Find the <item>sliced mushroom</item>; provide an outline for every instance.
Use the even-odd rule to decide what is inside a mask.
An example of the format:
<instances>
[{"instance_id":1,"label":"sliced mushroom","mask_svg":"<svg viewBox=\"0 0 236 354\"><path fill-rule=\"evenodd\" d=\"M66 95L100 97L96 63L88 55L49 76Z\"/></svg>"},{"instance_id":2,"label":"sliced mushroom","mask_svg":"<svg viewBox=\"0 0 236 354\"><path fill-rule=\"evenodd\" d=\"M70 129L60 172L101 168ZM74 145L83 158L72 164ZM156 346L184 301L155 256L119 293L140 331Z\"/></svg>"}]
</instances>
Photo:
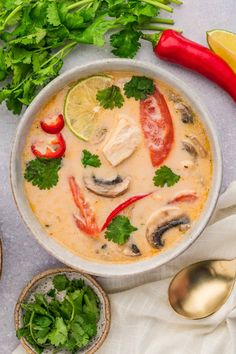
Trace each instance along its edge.
<instances>
[{"instance_id":1,"label":"sliced mushroom","mask_svg":"<svg viewBox=\"0 0 236 354\"><path fill-rule=\"evenodd\" d=\"M191 155L194 161L196 161L197 157L198 157L198 153L196 149L192 143L188 141L184 141L186 140L182 141L182 143L183 149Z\"/></svg>"},{"instance_id":2,"label":"sliced mushroom","mask_svg":"<svg viewBox=\"0 0 236 354\"><path fill-rule=\"evenodd\" d=\"M140 250L139 249L136 244L132 244L128 246L124 249L123 254L127 256L140 256L141 254Z\"/></svg>"},{"instance_id":3,"label":"sliced mushroom","mask_svg":"<svg viewBox=\"0 0 236 354\"><path fill-rule=\"evenodd\" d=\"M175 108L179 111L181 115L181 119L183 123L187 124L189 123L193 124L194 122L194 115L190 107L181 102L179 102L175 104Z\"/></svg>"},{"instance_id":4,"label":"sliced mushroom","mask_svg":"<svg viewBox=\"0 0 236 354\"><path fill-rule=\"evenodd\" d=\"M105 138L108 130L106 129L108 128L99 128L96 132L93 140L93 144L97 145L98 144L102 142Z\"/></svg>"},{"instance_id":5,"label":"sliced mushroom","mask_svg":"<svg viewBox=\"0 0 236 354\"><path fill-rule=\"evenodd\" d=\"M129 186L131 180L130 176L123 179L121 176L117 176L115 179L109 180L98 178L94 175L91 176L84 176L83 179L86 188L98 195L102 195L101 196L113 198L123 194L126 192Z\"/></svg>"},{"instance_id":6,"label":"sliced mushroom","mask_svg":"<svg viewBox=\"0 0 236 354\"><path fill-rule=\"evenodd\" d=\"M163 237L166 232L171 229L176 227L180 227L182 225L190 225L190 219L187 215L183 213L181 209L176 207L165 207L152 214L147 223L146 232L146 237L151 246L155 248L160 248L164 247L164 243Z\"/></svg>"},{"instance_id":7,"label":"sliced mushroom","mask_svg":"<svg viewBox=\"0 0 236 354\"><path fill-rule=\"evenodd\" d=\"M189 136L186 136L192 143L194 146L198 154L201 158L206 158L208 154L206 150L195 136L191 135L187 135Z\"/></svg>"}]
</instances>

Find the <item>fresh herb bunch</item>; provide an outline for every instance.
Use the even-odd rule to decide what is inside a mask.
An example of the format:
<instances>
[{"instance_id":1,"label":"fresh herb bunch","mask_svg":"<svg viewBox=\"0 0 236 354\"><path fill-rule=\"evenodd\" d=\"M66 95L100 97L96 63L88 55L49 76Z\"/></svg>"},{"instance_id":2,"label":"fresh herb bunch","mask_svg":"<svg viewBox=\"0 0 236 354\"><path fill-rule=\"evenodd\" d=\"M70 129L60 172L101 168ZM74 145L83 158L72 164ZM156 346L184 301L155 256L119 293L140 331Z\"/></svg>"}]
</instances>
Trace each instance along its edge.
<instances>
[{"instance_id":1,"label":"fresh herb bunch","mask_svg":"<svg viewBox=\"0 0 236 354\"><path fill-rule=\"evenodd\" d=\"M164 165L155 171L155 175L153 178L154 185L157 186L164 187L166 184L168 188L169 187L170 187L177 183L180 179L180 176L176 174L168 167Z\"/></svg>"},{"instance_id":2,"label":"fresh herb bunch","mask_svg":"<svg viewBox=\"0 0 236 354\"><path fill-rule=\"evenodd\" d=\"M33 160L32 160L27 163L24 175L24 177L27 181L32 183L34 186L38 186L38 188L42 190L45 189L50 189L54 186L57 185L59 179L58 172L59 171L61 167L62 159L60 158L46 159L41 158L37 158Z\"/></svg>"},{"instance_id":3,"label":"fresh herb bunch","mask_svg":"<svg viewBox=\"0 0 236 354\"><path fill-rule=\"evenodd\" d=\"M0 81L4 82L0 93L0 103L6 100L7 108L16 114L21 114L23 105L29 105L35 96L38 90L59 74L64 59L78 43L92 44L101 47L105 44L104 35L111 30L116 32L111 35L110 41L113 48L112 52L119 57L133 58L136 54L141 45L142 30L154 30L159 31L165 28L156 24L160 23L173 24L173 20L157 17L161 9L171 12L173 9L166 4L171 2L180 4L180 0L81 0L77 2L70 0L8 0L0 2L0 39L2 44L0 48Z\"/></svg>"},{"instance_id":4,"label":"fresh herb bunch","mask_svg":"<svg viewBox=\"0 0 236 354\"><path fill-rule=\"evenodd\" d=\"M35 349L36 353L41 354L45 348L51 345L60 350L67 350L70 352L75 352L80 349L85 347L97 333L97 325L100 315L100 305L98 297L90 287L85 285L83 281L76 279L70 280L63 274L54 277L53 282L53 287L46 296L40 293L34 295L34 301L21 305L23 310L23 327L17 331L17 338L23 338ZM58 299L62 297L61 291L66 292L63 300Z\"/></svg>"}]
</instances>

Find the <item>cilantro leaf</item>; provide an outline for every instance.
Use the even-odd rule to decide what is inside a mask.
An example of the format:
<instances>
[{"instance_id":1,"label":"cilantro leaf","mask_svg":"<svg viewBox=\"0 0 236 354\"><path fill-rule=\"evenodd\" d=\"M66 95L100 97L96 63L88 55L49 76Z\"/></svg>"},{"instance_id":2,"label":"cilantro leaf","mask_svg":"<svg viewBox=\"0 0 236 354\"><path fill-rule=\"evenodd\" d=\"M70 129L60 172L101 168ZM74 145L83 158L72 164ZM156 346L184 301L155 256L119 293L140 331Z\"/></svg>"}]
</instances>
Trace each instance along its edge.
<instances>
[{"instance_id":1,"label":"cilantro leaf","mask_svg":"<svg viewBox=\"0 0 236 354\"><path fill-rule=\"evenodd\" d=\"M56 290L61 291L65 290L69 284L69 280L66 276L65 274L60 274L56 275L53 279L53 284Z\"/></svg>"},{"instance_id":2,"label":"cilantro leaf","mask_svg":"<svg viewBox=\"0 0 236 354\"><path fill-rule=\"evenodd\" d=\"M24 175L24 177L27 181L32 183L34 186L38 186L40 190L41 189L49 189L56 185L58 182L59 177L58 176L58 172L61 167L62 158L54 159L47 159L37 158L33 160L32 160L27 163L26 168Z\"/></svg>"},{"instance_id":3,"label":"cilantro leaf","mask_svg":"<svg viewBox=\"0 0 236 354\"><path fill-rule=\"evenodd\" d=\"M101 166L101 162L98 155L93 154L87 150L83 150L83 156L81 160L82 163L85 168L88 166L99 167Z\"/></svg>"},{"instance_id":4,"label":"cilantro leaf","mask_svg":"<svg viewBox=\"0 0 236 354\"><path fill-rule=\"evenodd\" d=\"M105 233L105 238L118 244L121 245L127 242L132 232L136 231L138 229L132 225L129 220L127 216L118 216L114 217L111 223L109 224Z\"/></svg>"},{"instance_id":5,"label":"cilantro leaf","mask_svg":"<svg viewBox=\"0 0 236 354\"><path fill-rule=\"evenodd\" d=\"M116 107L120 108L123 106L124 100L124 99L121 93L120 88L114 85L111 86L111 87L98 91L97 95L96 97L102 107L106 109L111 109L111 110Z\"/></svg>"},{"instance_id":6,"label":"cilantro leaf","mask_svg":"<svg viewBox=\"0 0 236 354\"><path fill-rule=\"evenodd\" d=\"M56 289L51 289L47 292L47 296L54 298L56 294Z\"/></svg>"},{"instance_id":7,"label":"cilantro leaf","mask_svg":"<svg viewBox=\"0 0 236 354\"><path fill-rule=\"evenodd\" d=\"M142 100L146 99L148 95L152 95L154 93L155 89L154 83L153 80L148 78L144 76L133 76L131 80L124 85L124 89L125 95L129 98L133 97L136 100Z\"/></svg>"},{"instance_id":8,"label":"cilantro leaf","mask_svg":"<svg viewBox=\"0 0 236 354\"><path fill-rule=\"evenodd\" d=\"M169 187L173 186L175 184L180 180L180 176L176 174L168 167L164 165L165 166L163 166L156 170L155 175L153 179L154 185L157 186L163 187L166 185Z\"/></svg>"},{"instance_id":9,"label":"cilantro leaf","mask_svg":"<svg viewBox=\"0 0 236 354\"><path fill-rule=\"evenodd\" d=\"M60 19L56 2L53 2L49 4L47 8L47 19L50 25L51 24L53 26L59 26L61 23Z\"/></svg>"},{"instance_id":10,"label":"cilantro leaf","mask_svg":"<svg viewBox=\"0 0 236 354\"><path fill-rule=\"evenodd\" d=\"M114 20L108 20L106 19L106 15L101 15L103 16L98 17L95 21L82 32L82 34L74 38L76 40L81 43L93 44L99 47L102 47L105 43L104 36L108 30L109 30L115 27L116 21Z\"/></svg>"},{"instance_id":11,"label":"cilantro leaf","mask_svg":"<svg viewBox=\"0 0 236 354\"><path fill-rule=\"evenodd\" d=\"M63 345L66 341L68 337L68 332L67 327L63 319L64 318L58 317L60 318L56 318L53 330L49 333L48 338L51 342L52 344L56 346Z\"/></svg>"},{"instance_id":12,"label":"cilantro leaf","mask_svg":"<svg viewBox=\"0 0 236 354\"><path fill-rule=\"evenodd\" d=\"M113 54L119 57L128 58L133 58L136 54L141 46L139 40L141 36L141 32L136 31L132 29L125 29L121 31L112 35L110 39L111 46L112 45L115 49L111 50Z\"/></svg>"}]
</instances>

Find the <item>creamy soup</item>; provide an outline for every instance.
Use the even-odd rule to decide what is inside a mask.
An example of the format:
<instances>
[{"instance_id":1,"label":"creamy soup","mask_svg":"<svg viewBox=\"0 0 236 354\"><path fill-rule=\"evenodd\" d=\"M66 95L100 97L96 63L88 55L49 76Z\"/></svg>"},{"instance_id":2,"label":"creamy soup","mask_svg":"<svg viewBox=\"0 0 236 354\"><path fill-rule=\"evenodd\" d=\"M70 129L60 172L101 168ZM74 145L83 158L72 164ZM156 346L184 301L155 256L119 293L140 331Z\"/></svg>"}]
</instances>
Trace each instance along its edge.
<instances>
[{"instance_id":1,"label":"creamy soup","mask_svg":"<svg viewBox=\"0 0 236 354\"><path fill-rule=\"evenodd\" d=\"M124 99L123 107L105 110L98 102L94 110L96 114L96 124L91 139L84 141L76 136L66 124L61 131L66 147L58 174L58 182L50 189L40 189L25 179L25 191L33 212L47 234L64 247L79 256L96 262L121 263L139 261L153 256L165 251L179 242L186 232L190 232L198 220L207 199L212 177L212 157L206 132L200 120L187 101L165 83L155 80L155 92L142 100L127 98L124 92L124 85L131 80L132 76L138 74L127 72L111 72L103 74L111 77L112 84L118 87ZM31 145L43 144L45 137L54 137L42 130L41 121L62 114L64 109L64 101L70 87L66 87L48 101L36 115L25 144L23 159L23 169L26 169L27 163L36 158ZM107 238L106 234L118 216L125 216L122 220L133 226L132 232L119 244ZM122 203L135 196L143 196L124 208L101 230L110 213ZM100 166L84 166L82 162L84 149L100 158ZM165 182L165 174L169 175ZM47 151L46 146L41 151ZM154 178L156 172L157 182ZM164 186L159 185L163 182Z\"/></svg>"}]
</instances>

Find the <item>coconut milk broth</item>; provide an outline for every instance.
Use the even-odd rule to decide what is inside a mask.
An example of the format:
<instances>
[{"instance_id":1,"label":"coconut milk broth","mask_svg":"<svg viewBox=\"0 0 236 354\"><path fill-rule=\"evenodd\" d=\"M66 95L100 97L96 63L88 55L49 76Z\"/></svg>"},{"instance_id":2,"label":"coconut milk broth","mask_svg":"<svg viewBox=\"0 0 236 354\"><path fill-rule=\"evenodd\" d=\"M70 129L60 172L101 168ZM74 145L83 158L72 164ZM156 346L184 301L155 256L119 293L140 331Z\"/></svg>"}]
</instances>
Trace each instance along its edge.
<instances>
[{"instance_id":1,"label":"coconut milk broth","mask_svg":"<svg viewBox=\"0 0 236 354\"><path fill-rule=\"evenodd\" d=\"M164 163L182 178L173 187L154 187L153 180L156 168L152 166L147 145L142 133L142 141L134 153L127 159L114 168L102 154L102 149L117 124L120 114L126 114L140 126L139 117L139 101L125 98L125 104L119 109L107 110L100 108L99 118L108 130L105 140L98 144L91 142L85 142L79 139L65 126L62 132L67 147L62 167L59 172L59 183L50 190L41 190L25 180L25 191L33 212L48 235L75 254L87 259L99 262L121 263L138 261L150 257L166 250L178 242L186 231L175 228L171 229L164 234L165 246L160 249L152 248L145 236L147 219L157 210L167 205L177 193L188 190L195 192L199 199L193 202L180 203L176 205L191 218L191 229L198 219L206 201L211 183L212 175L212 162L209 142L204 129L198 118L194 112L194 124L184 124L181 119L181 111L177 109L180 96L173 91L169 86L159 81L154 81L166 99L172 117L175 137L171 151ZM98 226L101 227L109 214L115 207L132 196L150 192L154 192L149 196L137 202L123 211L122 215L128 216L131 222L138 230L132 233L127 244L120 246L105 239L104 232L100 233L98 239L90 238L79 230L74 222L73 215L77 210L71 194L68 182L68 176L75 176L77 182L83 189L84 195L96 213ZM96 195L85 188L82 177L93 173L100 178L114 178L118 174L123 177L131 176L131 184L126 193L115 198L108 198ZM23 169L28 161L35 158L31 151L32 140L41 133L40 120L46 117L63 112L63 102L69 87L65 87L40 110L35 118L26 140L23 157ZM195 135L209 155L205 158L199 158L195 163L189 153L183 149L182 141L186 139L186 135ZM100 168L88 167L84 168L81 162L82 149L88 149L91 153L99 155L102 164ZM114 78L114 84L122 89L125 82L130 80L134 73L120 72L107 73ZM135 244L141 252L141 256L126 256L124 251L130 244ZM181 102L185 102L181 97Z\"/></svg>"}]
</instances>

